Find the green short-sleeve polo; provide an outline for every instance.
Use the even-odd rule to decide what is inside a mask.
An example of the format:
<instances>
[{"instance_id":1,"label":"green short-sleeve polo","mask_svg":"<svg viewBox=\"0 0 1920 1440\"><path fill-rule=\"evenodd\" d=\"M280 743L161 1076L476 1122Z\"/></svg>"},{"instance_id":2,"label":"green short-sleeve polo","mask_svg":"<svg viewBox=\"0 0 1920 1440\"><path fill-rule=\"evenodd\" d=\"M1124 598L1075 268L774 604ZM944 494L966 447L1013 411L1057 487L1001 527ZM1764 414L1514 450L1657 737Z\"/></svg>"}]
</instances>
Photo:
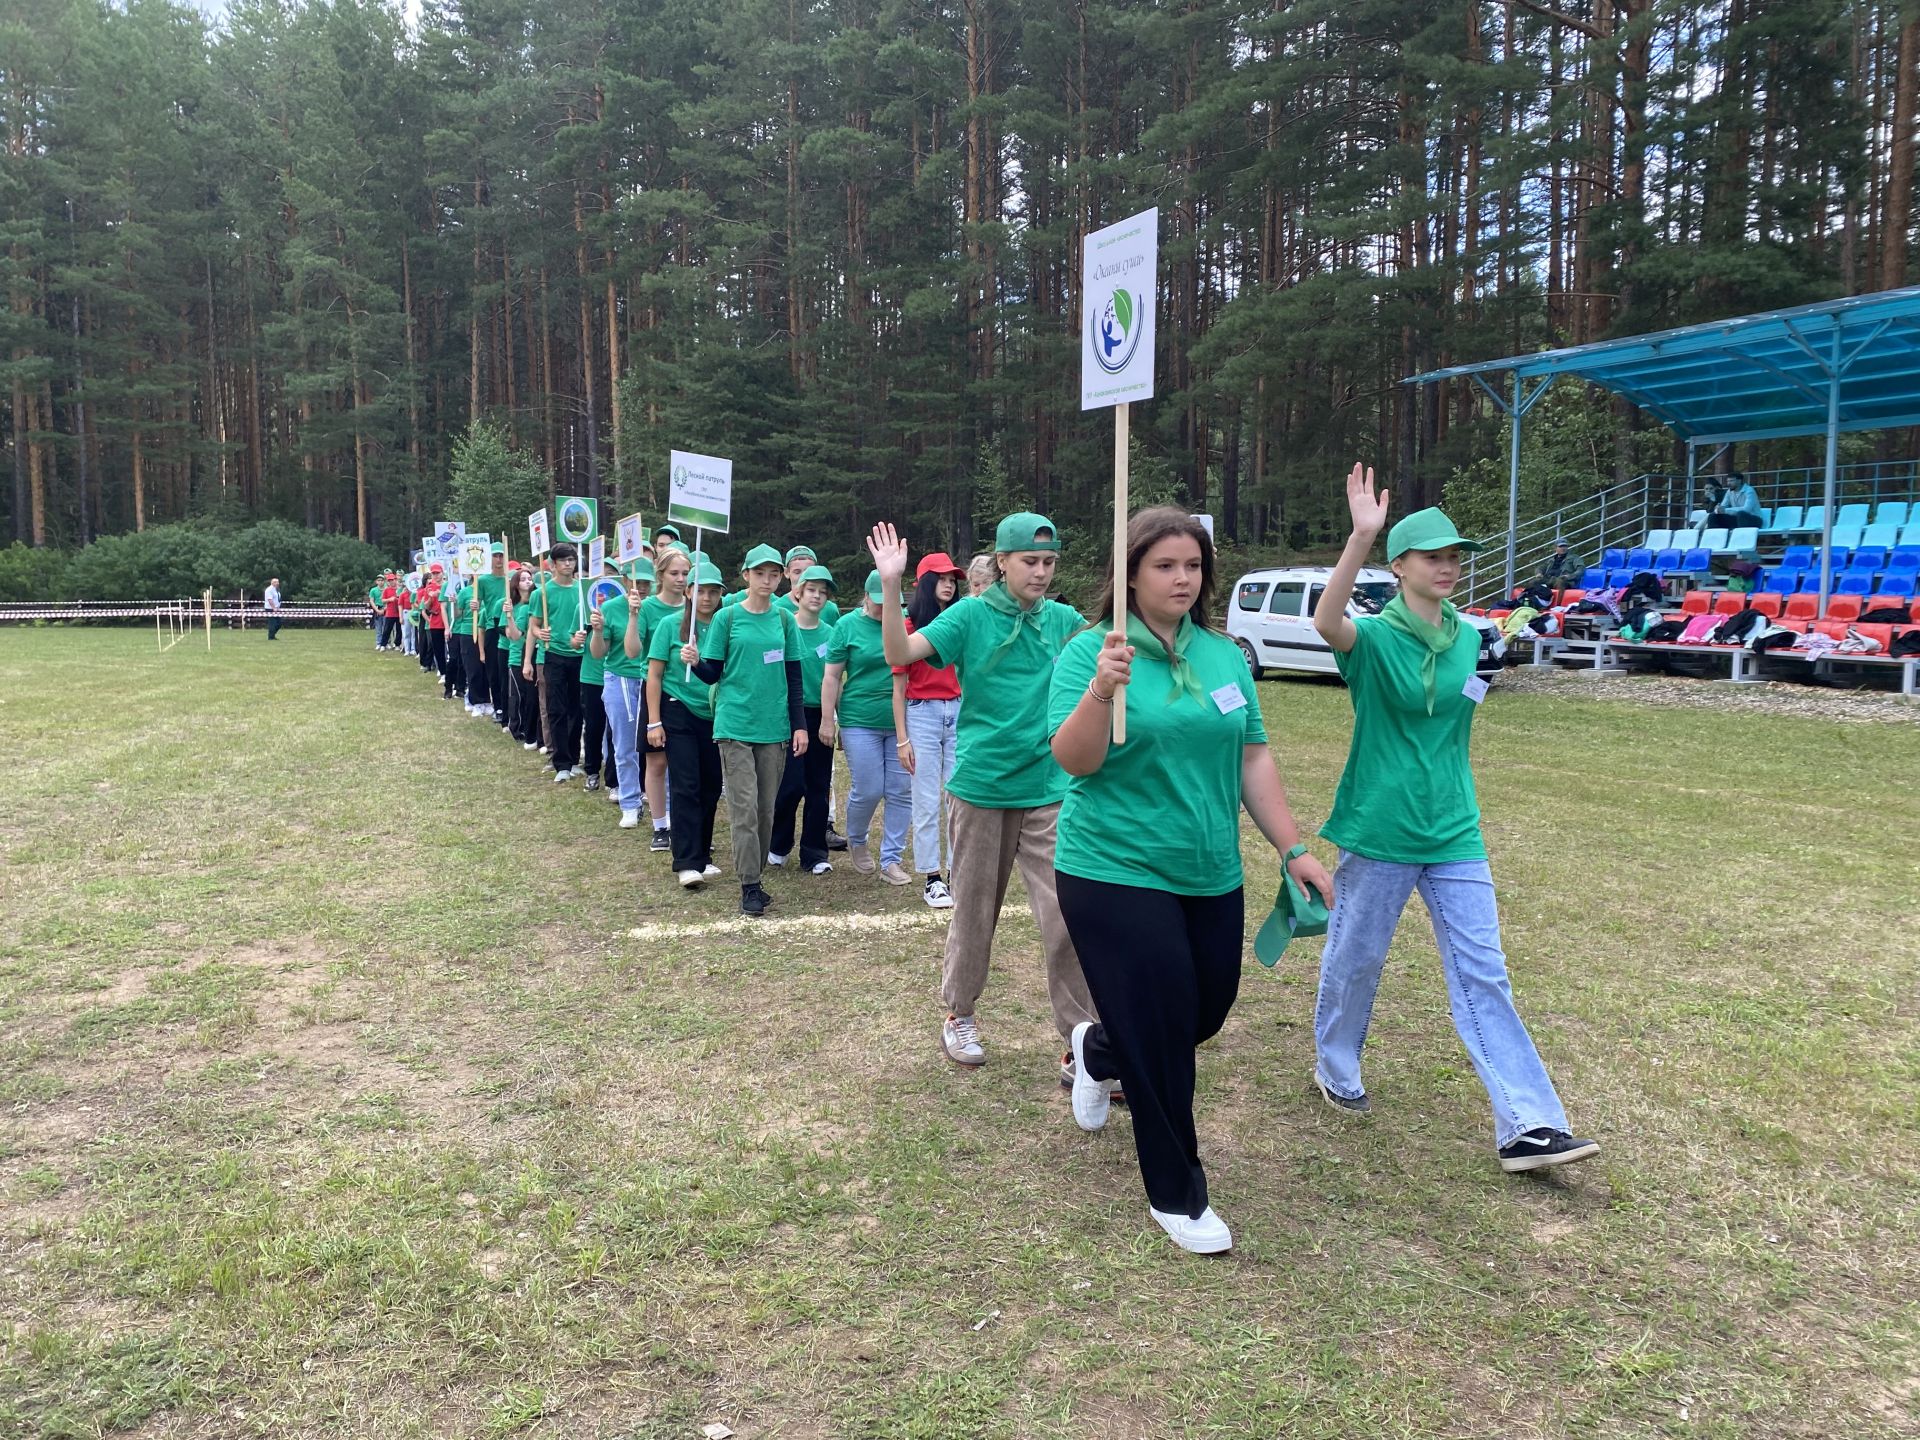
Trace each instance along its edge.
<instances>
[{"instance_id":1,"label":"green short-sleeve polo","mask_svg":"<svg viewBox=\"0 0 1920 1440\"><path fill-rule=\"evenodd\" d=\"M840 727L882 730L890 734L894 731L892 669L885 660L881 621L866 614L864 609L844 615L833 629L825 663L844 665L843 686L835 717Z\"/></svg>"},{"instance_id":2,"label":"green short-sleeve polo","mask_svg":"<svg viewBox=\"0 0 1920 1440\"><path fill-rule=\"evenodd\" d=\"M778 743L790 738L785 662L801 659L799 633L791 615L772 607L757 615L743 604L720 609L700 642L701 658L724 660L723 676L714 685L714 737L748 743Z\"/></svg>"},{"instance_id":3,"label":"green short-sleeve polo","mask_svg":"<svg viewBox=\"0 0 1920 1440\"><path fill-rule=\"evenodd\" d=\"M658 660L663 662L662 687L664 694L678 700L700 719L712 720L712 687L696 678L687 679L688 666L680 659L680 650L683 643L680 618L672 615L662 618L647 645L646 658L648 662Z\"/></svg>"}]
</instances>

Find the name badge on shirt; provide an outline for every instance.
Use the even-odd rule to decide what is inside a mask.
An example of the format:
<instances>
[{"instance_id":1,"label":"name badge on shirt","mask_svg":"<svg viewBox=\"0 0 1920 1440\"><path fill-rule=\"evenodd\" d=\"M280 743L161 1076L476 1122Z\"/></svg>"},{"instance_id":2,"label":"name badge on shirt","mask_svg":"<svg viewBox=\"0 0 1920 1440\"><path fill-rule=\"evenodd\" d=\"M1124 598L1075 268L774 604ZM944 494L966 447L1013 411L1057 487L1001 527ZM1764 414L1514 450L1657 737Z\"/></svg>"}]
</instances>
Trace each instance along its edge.
<instances>
[{"instance_id":1,"label":"name badge on shirt","mask_svg":"<svg viewBox=\"0 0 1920 1440\"><path fill-rule=\"evenodd\" d=\"M1236 684L1230 683L1211 691L1211 698L1221 714L1229 714L1245 706L1247 702L1245 695Z\"/></svg>"},{"instance_id":2,"label":"name badge on shirt","mask_svg":"<svg viewBox=\"0 0 1920 1440\"><path fill-rule=\"evenodd\" d=\"M784 657L784 647L776 647L763 652L763 664L776 664L781 663Z\"/></svg>"},{"instance_id":3,"label":"name badge on shirt","mask_svg":"<svg viewBox=\"0 0 1920 1440\"><path fill-rule=\"evenodd\" d=\"M824 659L827 656L829 645L824 642L817 647L816 652L817 657Z\"/></svg>"},{"instance_id":4,"label":"name badge on shirt","mask_svg":"<svg viewBox=\"0 0 1920 1440\"><path fill-rule=\"evenodd\" d=\"M1487 681L1477 676L1473 676L1468 679L1463 686L1462 693L1476 705L1482 702L1487 695L1489 687Z\"/></svg>"}]
</instances>

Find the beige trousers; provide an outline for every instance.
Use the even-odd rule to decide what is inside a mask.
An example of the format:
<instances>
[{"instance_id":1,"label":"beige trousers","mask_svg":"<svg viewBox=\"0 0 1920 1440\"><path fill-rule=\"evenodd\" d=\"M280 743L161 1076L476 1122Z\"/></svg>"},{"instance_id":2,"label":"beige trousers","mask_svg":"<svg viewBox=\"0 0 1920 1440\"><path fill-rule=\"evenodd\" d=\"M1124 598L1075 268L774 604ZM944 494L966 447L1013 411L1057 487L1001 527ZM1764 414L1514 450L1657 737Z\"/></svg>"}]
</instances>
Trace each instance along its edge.
<instances>
[{"instance_id":1,"label":"beige trousers","mask_svg":"<svg viewBox=\"0 0 1920 1440\"><path fill-rule=\"evenodd\" d=\"M733 866L741 886L757 884L760 880L773 829L775 802L790 747L788 743L757 744L721 739L718 744L724 779Z\"/></svg>"}]
</instances>

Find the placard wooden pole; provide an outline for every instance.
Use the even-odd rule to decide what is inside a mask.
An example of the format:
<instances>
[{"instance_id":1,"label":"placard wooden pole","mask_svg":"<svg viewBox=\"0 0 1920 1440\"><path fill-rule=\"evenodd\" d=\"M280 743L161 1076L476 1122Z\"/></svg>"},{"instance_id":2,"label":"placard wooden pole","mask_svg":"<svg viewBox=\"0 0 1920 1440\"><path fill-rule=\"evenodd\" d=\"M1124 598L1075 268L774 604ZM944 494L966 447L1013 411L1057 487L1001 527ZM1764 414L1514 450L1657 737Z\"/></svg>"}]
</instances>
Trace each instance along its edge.
<instances>
[{"instance_id":1,"label":"placard wooden pole","mask_svg":"<svg viewBox=\"0 0 1920 1440\"><path fill-rule=\"evenodd\" d=\"M700 561L696 558L690 558L690 579L684 602L686 611L687 631L685 643L693 643L695 626L695 596L697 592L697 568ZM696 542L692 556L697 557L701 554L703 543L703 528L696 523ZM684 679L687 683L691 681L691 666L687 665Z\"/></svg>"},{"instance_id":2,"label":"placard wooden pole","mask_svg":"<svg viewBox=\"0 0 1920 1440\"><path fill-rule=\"evenodd\" d=\"M1129 402L1121 401L1114 406L1115 440L1113 514L1113 630L1125 636L1127 628L1127 547L1129 468ZM1126 740L1126 687L1116 687L1113 699L1111 736L1113 744L1124 744Z\"/></svg>"}]
</instances>

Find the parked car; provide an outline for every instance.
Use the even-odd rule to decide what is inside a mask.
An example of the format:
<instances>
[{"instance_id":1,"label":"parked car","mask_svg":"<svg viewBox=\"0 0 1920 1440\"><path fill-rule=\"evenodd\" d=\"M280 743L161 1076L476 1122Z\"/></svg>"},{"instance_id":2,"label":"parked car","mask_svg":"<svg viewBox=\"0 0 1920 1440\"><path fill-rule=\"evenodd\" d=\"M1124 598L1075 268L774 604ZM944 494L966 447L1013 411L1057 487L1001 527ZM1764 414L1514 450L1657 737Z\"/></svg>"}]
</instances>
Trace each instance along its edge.
<instances>
[{"instance_id":1,"label":"parked car","mask_svg":"<svg viewBox=\"0 0 1920 1440\"><path fill-rule=\"evenodd\" d=\"M1269 671L1337 673L1332 650L1313 628L1312 613L1332 571L1327 567L1286 567L1251 571L1239 578L1227 608L1226 631L1240 648L1256 680ZM1397 591L1398 581L1390 570L1366 567L1359 572L1347 610L1349 617L1376 614ZM1462 614L1462 619L1475 627L1482 637L1477 672L1486 679L1499 675L1505 648L1494 623L1482 617Z\"/></svg>"}]
</instances>

